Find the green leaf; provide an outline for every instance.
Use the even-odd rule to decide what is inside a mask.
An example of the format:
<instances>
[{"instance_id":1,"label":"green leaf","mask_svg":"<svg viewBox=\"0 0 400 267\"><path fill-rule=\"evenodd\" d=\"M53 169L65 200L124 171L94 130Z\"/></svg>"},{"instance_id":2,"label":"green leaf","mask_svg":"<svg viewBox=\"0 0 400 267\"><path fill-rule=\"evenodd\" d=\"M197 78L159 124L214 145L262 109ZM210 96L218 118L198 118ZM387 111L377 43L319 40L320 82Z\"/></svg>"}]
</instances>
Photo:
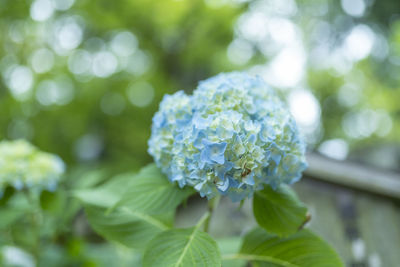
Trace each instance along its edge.
<instances>
[{"instance_id":1,"label":"green leaf","mask_svg":"<svg viewBox=\"0 0 400 267\"><path fill-rule=\"evenodd\" d=\"M26 210L22 209L17 209L13 207L11 208L0 208L0 230L7 229L12 224L23 216L26 212Z\"/></svg>"},{"instance_id":2,"label":"green leaf","mask_svg":"<svg viewBox=\"0 0 400 267\"><path fill-rule=\"evenodd\" d=\"M105 207L109 208L114 206L120 199L122 195L126 189L126 185L134 178L134 174L128 173L129 174L124 174L114 177L104 184L95 188L89 189L85 189L77 190L73 191L73 195L86 205L89 205L101 207Z\"/></svg>"},{"instance_id":3,"label":"green leaf","mask_svg":"<svg viewBox=\"0 0 400 267\"><path fill-rule=\"evenodd\" d=\"M287 236L296 232L310 219L307 216L307 209L303 203L298 199L294 191L287 186L281 186L278 190L274 190L270 187L266 187L265 189L256 192L253 201L253 210L257 223L267 231L281 236Z\"/></svg>"},{"instance_id":4,"label":"green leaf","mask_svg":"<svg viewBox=\"0 0 400 267\"><path fill-rule=\"evenodd\" d=\"M291 236L286 238L282 238L268 233L264 230L260 228L256 228L248 234L246 236L239 254L230 256L230 259L245 259L253 262L257 262L258 266L269 267L273 266L280 267L339 267L344 266L339 257L331 247L317 236L308 230L302 230Z\"/></svg>"},{"instance_id":5,"label":"green leaf","mask_svg":"<svg viewBox=\"0 0 400 267\"><path fill-rule=\"evenodd\" d=\"M77 189L81 189L94 187L102 182L107 179L110 175L107 175L107 172L100 166L91 167L85 166L80 166L72 169L68 174L65 179L67 183L69 188ZM84 177L84 179L81 178Z\"/></svg>"},{"instance_id":6,"label":"green leaf","mask_svg":"<svg viewBox=\"0 0 400 267\"><path fill-rule=\"evenodd\" d=\"M242 244L242 238L238 236L234 237L220 238L216 240L219 247L222 255L229 254L233 254L238 252L239 251ZM245 260L237 260L233 261L231 260L227 260L222 262L222 266L225 267L241 267L245 266L246 262Z\"/></svg>"},{"instance_id":7,"label":"green leaf","mask_svg":"<svg viewBox=\"0 0 400 267\"><path fill-rule=\"evenodd\" d=\"M221 267L221 259L218 247L215 241L206 233L199 230L199 225L195 227L187 229L175 229L166 231L161 233L148 243L143 259L143 267L157 267L161 266L166 267L184 267L188 266L195 267Z\"/></svg>"},{"instance_id":8,"label":"green leaf","mask_svg":"<svg viewBox=\"0 0 400 267\"><path fill-rule=\"evenodd\" d=\"M55 192L46 191L42 191L40 195L40 205L42 209L51 213L56 214L62 212L65 204L65 198L64 191L60 190L59 190Z\"/></svg>"},{"instance_id":9,"label":"green leaf","mask_svg":"<svg viewBox=\"0 0 400 267\"><path fill-rule=\"evenodd\" d=\"M169 181L166 176L162 174L155 164L150 164L142 169L132 180L129 184L121 200L117 203L116 207L125 206L134 211L145 212L149 214L159 214L173 211L186 198L193 193L193 190L189 188L180 189L176 184Z\"/></svg>"},{"instance_id":10,"label":"green leaf","mask_svg":"<svg viewBox=\"0 0 400 267\"><path fill-rule=\"evenodd\" d=\"M134 174L129 173L117 176L113 178L108 182L93 189L86 189L74 191L73 195L84 203L86 215L89 222L94 230L99 234L105 238L112 241L117 242L129 247L139 249L143 249L149 240L162 231L170 229L173 221L174 212L170 212L165 214L150 215L142 211L138 211L129 209L125 206L119 206L109 211L110 208L114 206L120 200L121 196L127 188L127 184L136 179Z\"/></svg>"},{"instance_id":11,"label":"green leaf","mask_svg":"<svg viewBox=\"0 0 400 267\"><path fill-rule=\"evenodd\" d=\"M4 191L0 193L0 207L5 206L11 198L14 195L15 191L14 187L8 186L7 186Z\"/></svg>"},{"instance_id":12,"label":"green leaf","mask_svg":"<svg viewBox=\"0 0 400 267\"><path fill-rule=\"evenodd\" d=\"M137 174L124 174L111 179L110 181L93 189L85 189L74 191L73 194L84 203L87 216L90 223L95 231L107 239L121 243L129 247L143 249L147 242L162 231L170 229L173 219L176 207L193 192L187 189L180 189L174 184L169 182L167 178L159 172L156 166L153 164L144 168Z\"/></svg>"},{"instance_id":13,"label":"green leaf","mask_svg":"<svg viewBox=\"0 0 400 267\"><path fill-rule=\"evenodd\" d=\"M85 209L87 218L94 230L99 234L109 240L118 242L132 248L143 249L147 243L149 241L156 235L161 232L170 228L173 220L173 213L162 215L153 216L133 211L124 207L114 210L110 213L107 213L105 208L93 206L86 206Z\"/></svg>"}]
</instances>

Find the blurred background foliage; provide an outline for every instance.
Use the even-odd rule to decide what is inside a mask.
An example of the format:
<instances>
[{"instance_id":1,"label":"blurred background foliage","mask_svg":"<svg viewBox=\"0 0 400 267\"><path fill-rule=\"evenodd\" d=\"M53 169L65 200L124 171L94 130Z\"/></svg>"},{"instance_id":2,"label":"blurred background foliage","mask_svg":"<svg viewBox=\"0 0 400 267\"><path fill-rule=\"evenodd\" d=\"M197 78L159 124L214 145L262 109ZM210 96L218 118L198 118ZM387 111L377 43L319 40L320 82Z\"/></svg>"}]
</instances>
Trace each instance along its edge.
<instances>
[{"instance_id":1,"label":"blurred background foliage","mask_svg":"<svg viewBox=\"0 0 400 267\"><path fill-rule=\"evenodd\" d=\"M26 138L41 148L58 154L70 164L96 162L113 162L141 165L151 160L146 152L152 116L164 94L182 90L189 92L194 89L198 81L224 71L245 70L262 76L272 86L281 91L308 140L309 148L338 159L352 158L392 169L397 168L399 161L399 143L400 57L400 5L397 1L349 0L336 1L330 0L267 0L245 1L235 0L179 1L174 0L160 1L136 0L111 1L37 0L0 0L0 59L1 82L0 87L0 139Z\"/></svg>"},{"instance_id":2,"label":"blurred background foliage","mask_svg":"<svg viewBox=\"0 0 400 267\"><path fill-rule=\"evenodd\" d=\"M133 169L152 161L146 151L152 117L164 94L182 90L190 93L199 81L221 72L244 70L260 75L282 94L307 139L310 149L339 160L354 160L393 170L400 169L400 3L396 0L379 1L369 0L122 0L118 1L60 0L0 0L0 140L24 138L46 151L60 155L69 166L71 183L75 184L84 166L100 166L110 172ZM73 235L68 230L57 237L70 236L61 242L70 255L90 255L90 248L86 248L79 234ZM95 264L88 258L84 262L89 266ZM128 257L128 262L136 260Z\"/></svg>"}]
</instances>

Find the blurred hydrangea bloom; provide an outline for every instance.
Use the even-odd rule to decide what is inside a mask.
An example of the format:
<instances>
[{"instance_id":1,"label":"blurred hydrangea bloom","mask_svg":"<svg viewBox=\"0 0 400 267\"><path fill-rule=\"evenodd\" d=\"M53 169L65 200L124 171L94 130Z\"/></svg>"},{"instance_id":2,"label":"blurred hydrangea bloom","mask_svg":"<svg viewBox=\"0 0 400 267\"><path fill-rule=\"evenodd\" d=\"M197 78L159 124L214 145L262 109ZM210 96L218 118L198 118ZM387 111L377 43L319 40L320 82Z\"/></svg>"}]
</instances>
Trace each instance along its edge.
<instances>
[{"instance_id":1,"label":"blurred hydrangea bloom","mask_svg":"<svg viewBox=\"0 0 400 267\"><path fill-rule=\"evenodd\" d=\"M244 73L234 72L218 75L201 82L191 97L180 91L172 95L166 95L160 105L160 109L153 118L152 133L149 143L149 152L154 158L156 163L168 177L172 181L176 181L182 187L186 185L192 186L204 197L211 198L218 194L227 195L235 202L252 196L255 190L261 190L266 183L276 189L281 183L290 184L299 180L302 172L306 167L305 156L305 144L300 138L296 124L285 105L273 90L259 77L253 77Z\"/></svg>"},{"instance_id":2,"label":"blurred hydrangea bloom","mask_svg":"<svg viewBox=\"0 0 400 267\"><path fill-rule=\"evenodd\" d=\"M18 190L25 188L34 188L54 190L59 179L65 170L65 166L62 160L58 156L43 152L24 140L19 140L15 141L0 141L0 196L5 187L9 185Z\"/></svg>"}]
</instances>

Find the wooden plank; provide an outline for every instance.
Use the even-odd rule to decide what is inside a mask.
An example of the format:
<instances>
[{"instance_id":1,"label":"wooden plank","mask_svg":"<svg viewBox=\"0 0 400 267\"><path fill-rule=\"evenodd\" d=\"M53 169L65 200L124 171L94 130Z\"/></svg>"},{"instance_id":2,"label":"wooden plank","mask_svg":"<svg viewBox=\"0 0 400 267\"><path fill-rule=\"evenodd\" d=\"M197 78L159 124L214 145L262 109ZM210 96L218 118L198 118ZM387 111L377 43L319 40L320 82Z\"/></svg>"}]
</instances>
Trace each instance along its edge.
<instances>
[{"instance_id":1,"label":"wooden plank","mask_svg":"<svg viewBox=\"0 0 400 267\"><path fill-rule=\"evenodd\" d=\"M400 199L400 174L398 173L379 170L359 164L334 160L322 156L315 153L311 153L307 155L307 159L309 166L305 173L305 175L318 180L322 180L331 183L342 185L348 187L366 191L373 193L382 195L393 198Z\"/></svg>"},{"instance_id":2,"label":"wooden plank","mask_svg":"<svg viewBox=\"0 0 400 267\"><path fill-rule=\"evenodd\" d=\"M310 223L305 227L308 227L314 231L335 248L335 249L346 264L352 261L351 244L346 235L346 234L341 216L337 206L337 195L341 188L336 188L331 185L316 181L308 180L303 180L295 185L294 187L300 198L307 206L312 217Z\"/></svg>"},{"instance_id":3,"label":"wooden plank","mask_svg":"<svg viewBox=\"0 0 400 267\"><path fill-rule=\"evenodd\" d=\"M383 197L345 188L346 187L337 186L316 180L305 179L294 186L299 195L301 200L305 202L311 211L312 219L309 227L331 244L339 254L347 266L367 266L374 267L397 266L400 261L400 221L400 207L396 201Z\"/></svg>"},{"instance_id":4,"label":"wooden plank","mask_svg":"<svg viewBox=\"0 0 400 267\"><path fill-rule=\"evenodd\" d=\"M392 202L387 200L369 195L358 196L356 201L358 210L358 222L360 229L361 239L365 246L365 260L371 267L379 266L383 267L388 266L399 266L400 260L400 207L396 205Z\"/></svg>"}]
</instances>

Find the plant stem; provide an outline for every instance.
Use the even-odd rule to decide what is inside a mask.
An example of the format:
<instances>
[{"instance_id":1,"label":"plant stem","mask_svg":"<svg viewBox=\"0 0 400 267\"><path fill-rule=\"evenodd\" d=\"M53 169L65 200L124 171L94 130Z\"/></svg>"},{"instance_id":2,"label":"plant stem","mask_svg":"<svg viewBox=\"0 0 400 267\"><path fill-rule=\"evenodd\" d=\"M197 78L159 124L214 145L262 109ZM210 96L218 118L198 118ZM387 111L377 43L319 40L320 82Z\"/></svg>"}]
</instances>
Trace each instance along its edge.
<instances>
[{"instance_id":1,"label":"plant stem","mask_svg":"<svg viewBox=\"0 0 400 267\"><path fill-rule=\"evenodd\" d=\"M210 214L211 215L209 211L207 211L199 220L197 224L195 226L196 229L200 228L203 224L203 223L208 222L206 221L210 218Z\"/></svg>"},{"instance_id":2,"label":"plant stem","mask_svg":"<svg viewBox=\"0 0 400 267\"><path fill-rule=\"evenodd\" d=\"M220 200L220 196L216 196L215 198L211 199L208 203L208 213L211 215L207 217L207 218L204 225L204 231L207 232L209 231L209 227L211 219L212 216L214 211L218 205Z\"/></svg>"}]
</instances>

